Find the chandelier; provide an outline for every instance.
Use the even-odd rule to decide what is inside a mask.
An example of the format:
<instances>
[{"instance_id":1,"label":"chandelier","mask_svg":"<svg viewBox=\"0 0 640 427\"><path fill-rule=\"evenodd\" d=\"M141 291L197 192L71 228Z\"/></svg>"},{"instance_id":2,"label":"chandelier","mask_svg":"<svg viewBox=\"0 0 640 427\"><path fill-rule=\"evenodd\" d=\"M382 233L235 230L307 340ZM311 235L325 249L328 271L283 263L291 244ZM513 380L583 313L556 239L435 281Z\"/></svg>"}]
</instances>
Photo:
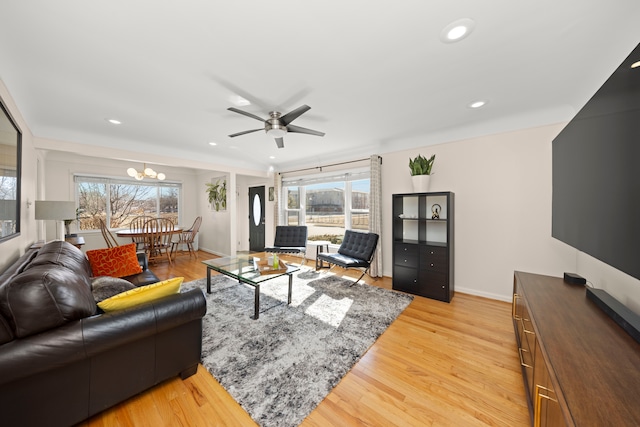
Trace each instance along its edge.
<instances>
[{"instance_id":1,"label":"chandelier","mask_svg":"<svg viewBox=\"0 0 640 427\"><path fill-rule=\"evenodd\" d=\"M159 173L155 171L151 168L146 166L146 164L143 164L143 171L139 172L133 167L127 169L127 174L132 177L133 177L137 180L142 180L146 177L147 178L157 179L160 180L164 180L166 177L164 173Z\"/></svg>"}]
</instances>

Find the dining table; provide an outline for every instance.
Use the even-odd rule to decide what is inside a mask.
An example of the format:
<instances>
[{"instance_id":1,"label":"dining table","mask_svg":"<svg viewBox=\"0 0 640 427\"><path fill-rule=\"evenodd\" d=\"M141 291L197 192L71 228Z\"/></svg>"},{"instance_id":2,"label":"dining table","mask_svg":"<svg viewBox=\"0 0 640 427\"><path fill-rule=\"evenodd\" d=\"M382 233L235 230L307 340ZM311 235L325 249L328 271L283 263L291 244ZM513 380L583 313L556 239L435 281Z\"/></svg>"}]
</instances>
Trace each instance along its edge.
<instances>
[{"instance_id":1,"label":"dining table","mask_svg":"<svg viewBox=\"0 0 640 427\"><path fill-rule=\"evenodd\" d=\"M133 243L137 243L136 239L143 238L149 234L147 229L123 229L116 232L116 236L121 237L127 237L131 238ZM183 231L183 227L178 226L174 226L173 230L160 229L160 234L178 234ZM155 251L156 250L151 250L147 247L145 250L150 260L157 259L161 253L161 250ZM162 248L167 251L167 257L170 263L172 262L171 256L169 253L169 248ZM173 252L173 245L171 245L171 252Z\"/></svg>"},{"instance_id":2,"label":"dining table","mask_svg":"<svg viewBox=\"0 0 640 427\"><path fill-rule=\"evenodd\" d=\"M118 237L131 237L129 238L143 237L148 233L143 229L123 229L115 232ZM175 234L183 232L183 227L175 226L171 233L171 234Z\"/></svg>"}]
</instances>

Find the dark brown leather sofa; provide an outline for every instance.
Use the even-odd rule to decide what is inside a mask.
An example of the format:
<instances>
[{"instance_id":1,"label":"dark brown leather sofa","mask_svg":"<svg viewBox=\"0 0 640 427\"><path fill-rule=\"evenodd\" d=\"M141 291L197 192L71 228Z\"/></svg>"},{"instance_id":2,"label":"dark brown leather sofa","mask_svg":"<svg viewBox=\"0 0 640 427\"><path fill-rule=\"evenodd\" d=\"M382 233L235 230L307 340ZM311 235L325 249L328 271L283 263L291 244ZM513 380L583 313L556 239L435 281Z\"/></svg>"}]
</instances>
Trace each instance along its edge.
<instances>
[{"instance_id":1,"label":"dark brown leather sofa","mask_svg":"<svg viewBox=\"0 0 640 427\"><path fill-rule=\"evenodd\" d=\"M51 242L39 250L29 250L0 276L0 424L4 426L68 426L77 423L165 380L178 375L183 379L195 373L201 357L202 319L206 311L206 302L202 291L197 289L169 296L128 309L100 314L91 294L90 265L82 252L66 242Z\"/></svg>"}]
</instances>

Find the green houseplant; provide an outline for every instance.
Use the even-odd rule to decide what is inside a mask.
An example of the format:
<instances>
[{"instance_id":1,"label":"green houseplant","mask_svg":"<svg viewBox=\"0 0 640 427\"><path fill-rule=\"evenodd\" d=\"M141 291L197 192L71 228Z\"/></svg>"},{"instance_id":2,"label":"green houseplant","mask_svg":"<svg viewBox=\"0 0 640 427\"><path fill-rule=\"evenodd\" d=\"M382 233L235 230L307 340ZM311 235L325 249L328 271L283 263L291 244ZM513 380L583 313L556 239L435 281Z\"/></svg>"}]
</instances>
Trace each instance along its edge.
<instances>
[{"instance_id":1,"label":"green houseplant","mask_svg":"<svg viewBox=\"0 0 640 427\"><path fill-rule=\"evenodd\" d=\"M409 163L409 167L411 172L411 176L422 175L431 175L433 165L435 158L435 154L428 159L421 155L419 155L413 159L410 158Z\"/></svg>"},{"instance_id":2,"label":"green houseplant","mask_svg":"<svg viewBox=\"0 0 640 427\"><path fill-rule=\"evenodd\" d=\"M414 192L419 193L427 192L429 184L430 177L435 158L435 154L429 158L419 155L413 159L410 158L409 165L413 186Z\"/></svg>"},{"instance_id":3,"label":"green houseplant","mask_svg":"<svg viewBox=\"0 0 640 427\"><path fill-rule=\"evenodd\" d=\"M227 194L226 183L226 179L218 179L215 184L213 183L206 183L206 192L208 195L208 201L214 208L217 212L221 209L226 210L226 198Z\"/></svg>"}]
</instances>

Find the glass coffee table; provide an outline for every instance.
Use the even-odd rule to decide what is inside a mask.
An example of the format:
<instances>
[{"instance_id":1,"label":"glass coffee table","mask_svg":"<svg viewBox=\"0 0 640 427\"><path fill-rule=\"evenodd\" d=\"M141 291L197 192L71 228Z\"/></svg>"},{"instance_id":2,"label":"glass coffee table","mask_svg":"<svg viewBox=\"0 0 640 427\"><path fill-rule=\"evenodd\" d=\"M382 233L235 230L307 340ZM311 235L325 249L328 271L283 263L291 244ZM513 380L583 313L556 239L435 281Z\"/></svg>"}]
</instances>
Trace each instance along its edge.
<instances>
[{"instance_id":1,"label":"glass coffee table","mask_svg":"<svg viewBox=\"0 0 640 427\"><path fill-rule=\"evenodd\" d=\"M245 254L202 261L207 267L207 293L211 293L211 271L213 270L251 286L254 288L254 319L258 319L260 313L259 309L260 301L260 283L286 275L288 276L288 304L291 304L293 273L299 271L299 267L287 264L281 261L278 269L274 269L267 261L267 258L263 253L257 254Z\"/></svg>"}]
</instances>

